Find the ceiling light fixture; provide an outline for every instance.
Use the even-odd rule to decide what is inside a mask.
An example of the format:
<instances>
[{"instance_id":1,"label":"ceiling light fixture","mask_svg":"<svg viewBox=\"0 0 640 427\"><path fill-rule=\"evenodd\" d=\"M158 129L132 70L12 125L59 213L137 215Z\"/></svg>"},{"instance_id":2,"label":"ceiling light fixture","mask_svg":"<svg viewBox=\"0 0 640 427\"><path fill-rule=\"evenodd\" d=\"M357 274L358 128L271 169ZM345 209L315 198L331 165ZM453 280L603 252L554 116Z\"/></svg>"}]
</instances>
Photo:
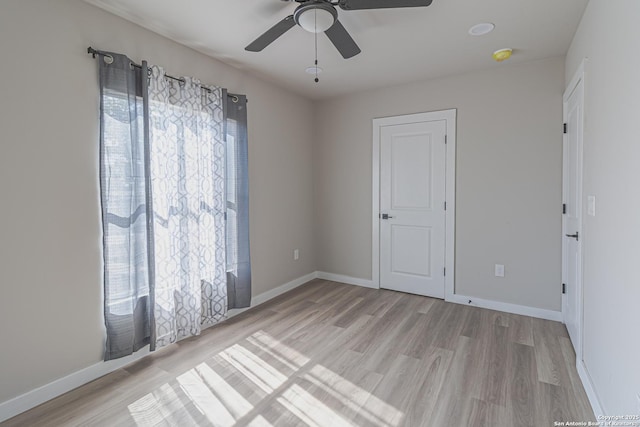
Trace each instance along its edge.
<instances>
[{"instance_id":1,"label":"ceiling light fixture","mask_svg":"<svg viewBox=\"0 0 640 427\"><path fill-rule=\"evenodd\" d=\"M473 36L481 36L490 33L495 27L495 25L491 23L480 23L473 26L469 29L468 33Z\"/></svg>"},{"instance_id":2,"label":"ceiling light fixture","mask_svg":"<svg viewBox=\"0 0 640 427\"><path fill-rule=\"evenodd\" d=\"M324 32L333 26L337 19L337 11L330 3L309 1L309 4L298 7L294 14L294 21L305 30L311 33L319 33Z\"/></svg>"},{"instance_id":3,"label":"ceiling light fixture","mask_svg":"<svg viewBox=\"0 0 640 427\"><path fill-rule=\"evenodd\" d=\"M501 49L496 51L493 53L493 57L497 62L501 62L510 58L513 52L511 48L504 48L506 49Z\"/></svg>"}]
</instances>

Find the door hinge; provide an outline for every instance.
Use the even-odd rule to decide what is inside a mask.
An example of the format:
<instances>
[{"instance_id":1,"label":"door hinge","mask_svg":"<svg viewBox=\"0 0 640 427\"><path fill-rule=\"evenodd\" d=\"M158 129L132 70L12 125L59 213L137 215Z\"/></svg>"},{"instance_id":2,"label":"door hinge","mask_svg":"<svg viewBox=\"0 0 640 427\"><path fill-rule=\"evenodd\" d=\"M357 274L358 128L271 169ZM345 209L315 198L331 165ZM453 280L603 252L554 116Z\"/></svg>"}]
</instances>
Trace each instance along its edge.
<instances>
[{"instance_id":1,"label":"door hinge","mask_svg":"<svg viewBox=\"0 0 640 427\"><path fill-rule=\"evenodd\" d=\"M446 275L446 268L447 267L443 268L443 273L445 277Z\"/></svg>"},{"instance_id":2,"label":"door hinge","mask_svg":"<svg viewBox=\"0 0 640 427\"><path fill-rule=\"evenodd\" d=\"M444 209L446 212L447 208L447 203L445 200L444 205Z\"/></svg>"},{"instance_id":3,"label":"door hinge","mask_svg":"<svg viewBox=\"0 0 640 427\"><path fill-rule=\"evenodd\" d=\"M563 133L566 134L568 133L567 128L567 123L564 123L563 126Z\"/></svg>"},{"instance_id":4,"label":"door hinge","mask_svg":"<svg viewBox=\"0 0 640 427\"><path fill-rule=\"evenodd\" d=\"M562 286L562 294L566 294L566 284L563 283Z\"/></svg>"},{"instance_id":5,"label":"door hinge","mask_svg":"<svg viewBox=\"0 0 640 427\"><path fill-rule=\"evenodd\" d=\"M562 208L562 213L565 214L566 214L567 210L567 206L566 203L563 203Z\"/></svg>"},{"instance_id":6,"label":"door hinge","mask_svg":"<svg viewBox=\"0 0 640 427\"><path fill-rule=\"evenodd\" d=\"M444 141L446 145L448 141L447 142L448 138L446 134L444 137Z\"/></svg>"}]
</instances>

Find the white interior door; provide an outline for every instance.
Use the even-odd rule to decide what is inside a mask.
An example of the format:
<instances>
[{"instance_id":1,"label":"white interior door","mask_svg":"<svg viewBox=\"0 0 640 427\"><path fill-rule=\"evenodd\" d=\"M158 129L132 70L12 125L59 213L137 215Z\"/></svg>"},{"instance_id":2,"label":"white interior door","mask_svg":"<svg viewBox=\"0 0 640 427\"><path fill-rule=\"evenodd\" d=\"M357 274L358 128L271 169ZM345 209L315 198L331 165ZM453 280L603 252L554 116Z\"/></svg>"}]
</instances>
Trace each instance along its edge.
<instances>
[{"instance_id":1,"label":"white interior door","mask_svg":"<svg viewBox=\"0 0 640 427\"><path fill-rule=\"evenodd\" d=\"M445 289L445 226L446 120L436 120L383 126L380 130L380 212L379 218L380 236L380 287L400 291L444 299Z\"/></svg>"},{"instance_id":2,"label":"white interior door","mask_svg":"<svg viewBox=\"0 0 640 427\"><path fill-rule=\"evenodd\" d=\"M581 356L582 303L582 174L583 116L583 104L584 90L583 79L579 75L579 79L570 86L565 97L564 110L566 129L564 141L563 176L563 197L564 201L563 212L563 282L564 286L563 305L563 318L577 355Z\"/></svg>"}]
</instances>

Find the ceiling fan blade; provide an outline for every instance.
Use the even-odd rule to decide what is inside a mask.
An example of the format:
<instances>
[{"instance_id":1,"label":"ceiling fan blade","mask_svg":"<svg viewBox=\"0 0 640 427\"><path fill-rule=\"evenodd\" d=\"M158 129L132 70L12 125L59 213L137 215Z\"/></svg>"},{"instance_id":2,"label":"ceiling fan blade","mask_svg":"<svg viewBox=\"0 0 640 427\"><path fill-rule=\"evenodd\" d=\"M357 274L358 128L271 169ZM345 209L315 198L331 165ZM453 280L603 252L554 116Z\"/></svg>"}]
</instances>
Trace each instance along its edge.
<instances>
[{"instance_id":1,"label":"ceiling fan blade","mask_svg":"<svg viewBox=\"0 0 640 427\"><path fill-rule=\"evenodd\" d=\"M339 0L339 7L345 10L354 10L373 9L392 8L419 7L429 6L433 0Z\"/></svg>"},{"instance_id":2,"label":"ceiling fan blade","mask_svg":"<svg viewBox=\"0 0 640 427\"><path fill-rule=\"evenodd\" d=\"M296 25L293 15L291 15L286 17L264 33L246 47L245 50L253 52L257 52L261 51L286 32Z\"/></svg>"},{"instance_id":3,"label":"ceiling fan blade","mask_svg":"<svg viewBox=\"0 0 640 427\"><path fill-rule=\"evenodd\" d=\"M347 59L359 54L361 50L341 23L337 19L335 22L325 33L343 57L343 58Z\"/></svg>"}]
</instances>

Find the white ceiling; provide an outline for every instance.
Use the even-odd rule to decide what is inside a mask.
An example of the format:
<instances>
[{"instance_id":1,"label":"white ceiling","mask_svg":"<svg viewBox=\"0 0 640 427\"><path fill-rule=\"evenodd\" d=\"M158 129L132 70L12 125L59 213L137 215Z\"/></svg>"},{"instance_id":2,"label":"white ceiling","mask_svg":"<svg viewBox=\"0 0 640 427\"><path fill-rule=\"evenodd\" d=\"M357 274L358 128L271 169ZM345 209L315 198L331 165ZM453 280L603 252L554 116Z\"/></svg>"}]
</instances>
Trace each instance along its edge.
<instances>
[{"instance_id":1,"label":"white ceiling","mask_svg":"<svg viewBox=\"0 0 640 427\"><path fill-rule=\"evenodd\" d=\"M565 55L588 0L434 0L430 7L355 11L339 11L339 18L362 50L361 54L347 60L343 59L324 34L318 34L319 66L324 69L318 84L304 70L314 62L314 42L313 35L296 26L260 53L247 52L243 48L277 22L294 11L298 3L279 0L104 0L84 0L153 31L238 68L251 72L312 99L326 98L352 92L501 66L490 58L494 50L508 47L515 49L509 64ZM479 37L469 36L467 30L479 22L492 22L497 26L492 33Z\"/></svg>"}]
</instances>

